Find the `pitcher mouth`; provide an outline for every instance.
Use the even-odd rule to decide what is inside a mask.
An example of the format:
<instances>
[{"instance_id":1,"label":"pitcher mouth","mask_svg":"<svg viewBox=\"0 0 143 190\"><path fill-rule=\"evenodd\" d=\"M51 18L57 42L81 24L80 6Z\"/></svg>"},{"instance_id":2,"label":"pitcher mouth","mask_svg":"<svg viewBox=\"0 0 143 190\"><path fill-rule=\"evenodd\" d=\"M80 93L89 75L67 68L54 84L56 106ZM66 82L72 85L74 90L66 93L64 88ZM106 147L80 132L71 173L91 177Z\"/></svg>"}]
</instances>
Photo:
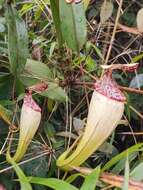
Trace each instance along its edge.
<instances>
[{"instance_id":1,"label":"pitcher mouth","mask_svg":"<svg viewBox=\"0 0 143 190\"><path fill-rule=\"evenodd\" d=\"M112 79L111 75L105 74L104 74L103 78L99 80L97 80L94 84L94 89L99 93L105 96L110 99L115 100L119 102L126 102L126 98L119 88L116 82Z\"/></svg>"},{"instance_id":2,"label":"pitcher mouth","mask_svg":"<svg viewBox=\"0 0 143 190\"><path fill-rule=\"evenodd\" d=\"M41 112L41 109L33 99L31 94L26 94L24 98L24 106L25 104L28 108L29 107L34 110L38 112Z\"/></svg>"}]
</instances>

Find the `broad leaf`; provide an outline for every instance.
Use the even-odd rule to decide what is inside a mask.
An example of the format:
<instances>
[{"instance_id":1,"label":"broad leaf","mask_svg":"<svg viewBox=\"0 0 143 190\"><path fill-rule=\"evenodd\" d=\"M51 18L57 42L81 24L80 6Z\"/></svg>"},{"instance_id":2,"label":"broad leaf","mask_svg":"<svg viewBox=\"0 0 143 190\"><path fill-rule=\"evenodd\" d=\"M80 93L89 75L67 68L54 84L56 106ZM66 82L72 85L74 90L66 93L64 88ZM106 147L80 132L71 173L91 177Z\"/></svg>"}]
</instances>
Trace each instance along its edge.
<instances>
[{"instance_id":1,"label":"broad leaf","mask_svg":"<svg viewBox=\"0 0 143 190\"><path fill-rule=\"evenodd\" d=\"M32 190L32 188L29 182L28 181L27 177L25 175L21 169L13 160L10 156L9 154L9 159L18 177L20 182L21 188L21 190Z\"/></svg>"},{"instance_id":2,"label":"broad leaf","mask_svg":"<svg viewBox=\"0 0 143 190\"><path fill-rule=\"evenodd\" d=\"M0 83L3 83L7 81L5 80L10 80L11 75L8 73L0 72Z\"/></svg>"},{"instance_id":3,"label":"broad leaf","mask_svg":"<svg viewBox=\"0 0 143 190\"><path fill-rule=\"evenodd\" d=\"M78 118L74 117L73 120L73 126L75 131L80 135L82 133L83 133L85 125L85 120L82 120Z\"/></svg>"},{"instance_id":4,"label":"broad leaf","mask_svg":"<svg viewBox=\"0 0 143 190\"><path fill-rule=\"evenodd\" d=\"M0 100L3 99L7 99L11 97L11 94L13 86L13 77L12 75L8 73L0 72Z\"/></svg>"},{"instance_id":5,"label":"broad leaf","mask_svg":"<svg viewBox=\"0 0 143 190\"><path fill-rule=\"evenodd\" d=\"M122 152L114 157L109 161L106 163L102 169L102 171L108 170L110 168L114 165L119 161L122 159L126 158L127 152L128 154L129 155L135 152L140 151L143 146L143 143L138 143L140 144L136 144L132 146L126 150Z\"/></svg>"},{"instance_id":6,"label":"broad leaf","mask_svg":"<svg viewBox=\"0 0 143 190\"><path fill-rule=\"evenodd\" d=\"M21 80L26 86L30 86L38 82L39 81L46 81L48 84L48 89L40 94L43 96L47 97L56 101L61 101L61 102L65 101L67 96L64 90L60 87L59 87L57 83L51 82L52 80L53 82L52 74L50 70L47 65L41 62L29 59L28 58L23 74L21 76Z\"/></svg>"},{"instance_id":7,"label":"broad leaf","mask_svg":"<svg viewBox=\"0 0 143 190\"><path fill-rule=\"evenodd\" d=\"M3 6L4 2L4 0L0 0L0 6Z\"/></svg>"},{"instance_id":8,"label":"broad leaf","mask_svg":"<svg viewBox=\"0 0 143 190\"><path fill-rule=\"evenodd\" d=\"M112 173L118 174L124 170L125 166L126 158L121 159L118 163L117 162L114 168L113 166ZM130 154L128 159L129 161L130 164L138 155L138 153L136 152L131 154Z\"/></svg>"},{"instance_id":9,"label":"broad leaf","mask_svg":"<svg viewBox=\"0 0 143 190\"><path fill-rule=\"evenodd\" d=\"M85 15L83 2L81 2L77 4L73 3L69 4L64 0L60 0L59 2L60 12L61 25L62 33L63 38L67 44L69 48L73 49L75 51L79 52L79 51L82 47L86 41L86 36L87 32L86 25L86 20Z\"/></svg>"},{"instance_id":10,"label":"broad leaf","mask_svg":"<svg viewBox=\"0 0 143 190\"><path fill-rule=\"evenodd\" d=\"M6 17L8 29L8 48L10 65L10 69L11 73L15 76L19 75L23 70L26 63L26 59L27 59L29 55L28 50L28 37L27 30L25 24L23 20L19 15L16 9L11 4L7 4L7 8Z\"/></svg>"},{"instance_id":11,"label":"broad leaf","mask_svg":"<svg viewBox=\"0 0 143 190\"><path fill-rule=\"evenodd\" d=\"M57 35L59 46L61 46L63 42L61 28L60 18L59 11L59 0L50 0L51 9L54 23Z\"/></svg>"},{"instance_id":12,"label":"broad leaf","mask_svg":"<svg viewBox=\"0 0 143 190\"><path fill-rule=\"evenodd\" d=\"M130 178L133 180L138 181L142 181L143 179L143 163L142 162L140 163L134 168L130 174Z\"/></svg>"},{"instance_id":13,"label":"broad leaf","mask_svg":"<svg viewBox=\"0 0 143 190\"><path fill-rule=\"evenodd\" d=\"M62 101L60 102L66 101L66 98L67 96L64 90L55 83L49 83L48 88L47 90L40 94L56 101Z\"/></svg>"},{"instance_id":14,"label":"broad leaf","mask_svg":"<svg viewBox=\"0 0 143 190\"><path fill-rule=\"evenodd\" d=\"M104 1L101 7L100 17L101 23L105 23L109 18L112 14L113 10L113 5L110 1L104 0Z\"/></svg>"},{"instance_id":15,"label":"broad leaf","mask_svg":"<svg viewBox=\"0 0 143 190\"><path fill-rule=\"evenodd\" d=\"M22 75L22 77L26 76L30 78L34 78L40 80L47 81L51 80L51 78L52 74L50 70L47 65L41 62L30 59L28 59L26 63L24 71Z\"/></svg>"},{"instance_id":16,"label":"broad leaf","mask_svg":"<svg viewBox=\"0 0 143 190\"><path fill-rule=\"evenodd\" d=\"M58 179L52 178L46 178L48 179L44 178L34 177L29 177L29 182L32 183L42 185L44 185L48 187L52 188L56 190L64 190L62 189L67 190L78 190L77 188L72 185L71 185L66 182Z\"/></svg>"}]
</instances>

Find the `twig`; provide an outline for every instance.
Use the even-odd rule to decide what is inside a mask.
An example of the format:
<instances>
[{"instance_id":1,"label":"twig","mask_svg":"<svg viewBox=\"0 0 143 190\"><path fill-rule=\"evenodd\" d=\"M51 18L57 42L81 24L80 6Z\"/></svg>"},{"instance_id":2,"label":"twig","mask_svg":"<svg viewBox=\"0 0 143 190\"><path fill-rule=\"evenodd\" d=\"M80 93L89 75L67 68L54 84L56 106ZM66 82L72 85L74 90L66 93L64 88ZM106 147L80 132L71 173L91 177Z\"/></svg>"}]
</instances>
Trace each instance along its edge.
<instances>
[{"instance_id":1,"label":"twig","mask_svg":"<svg viewBox=\"0 0 143 190\"><path fill-rule=\"evenodd\" d=\"M131 88L127 87L119 86L120 89L125 91L138 94L142 94L143 96L143 90L135 89L136 88Z\"/></svg>"},{"instance_id":2,"label":"twig","mask_svg":"<svg viewBox=\"0 0 143 190\"><path fill-rule=\"evenodd\" d=\"M29 159L21 162L16 165L21 165L33 160L37 159L45 155L47 155L51 153L52 152L47 151L46 152L34 157L34 158ZM0 170L0 174L1 173L5 172L13 168L13 166L9 166L11 167L8 167L4 169Z\"/></svg>"},{"instance_id":3,"label":"twig","mask_svg":"<svg viewBox=\"0 0 143 190\"><path fill-rule=\"evenodd\" d=\"M101 173L101 178L100 178L102 181L111 185L115 185L113 186L117 187L121 188L123 184L125 179L124 178L123 176L119 176L107 173L103 173L102 175ZM134 181L133 180L129 180L129 190L142 190L143 188L143 183Z\"/></svg>"},{"instance_id":4,"label":"twig","mask_svg":"<svg viewBox=\"0 0 143 190\"><path fill-rule=\"evenodd\" d=\"M117 187L121 188L123 184L125 179L124 180L124 176L121 176L113 174L107 172L103 172L100 177L100 180L115 187ZM129 183L129 188L127 189L132 190L143 190L143 184L142 182L138 182L130 179L128 183ZM77 167L71 166L72 168L81 173L85 175L89 175L93 170L94 169L82 167Z\"/></svg>"},{"instance_id":5,"label":"twig","mask_svg":"<svg viewBox=\"0 0 143 190\"><path fill-rule=\"evenodd\" d=\"M127 92L139 94L143 95L143 90L139 90L139 89L132 88L121 86L119 86L120 89ZM93 87L94 86L94 82L84 82L76 81L75 80L74 85L83 85L84 83L84 85Z\"/></svg>"},{"instance_id":6,"label":"twig","mask_svg":"<svg viewBox=\"0 0 143 190\"><path fill-rule=\"evenodd\" d=\"M129 108L133 111L142 119L143 119L143 115L132 106L130 104Z\"/></svg>"},{"instance_id":7,"label":"twig","mask_svg":"<svg viewBox=\"0 0 143 190\"><path fill-rule=\"evenodd\" d=\"M115 24L112 35L109 47L105 61L104 65L105 64L106 65L107 64L111 53L112 47L115 37L116 32L118 25L118 21L119 19L122 6L123 0L121 0L119 6L117 13L116 20L115 19Z\"/></svg>"},{"instance_id":8,"label":"twig","mask_svg":"<svg viewBox=\"0 0 143 190\"><path fill-rule=\"evenodd\" d=\"M118 22L118 27L123 31L129 33L131 33L137 35L142 36L142 33L139 32L137 28L130 27L123 25L119 23Z\"/></svg>"}]
</instances>

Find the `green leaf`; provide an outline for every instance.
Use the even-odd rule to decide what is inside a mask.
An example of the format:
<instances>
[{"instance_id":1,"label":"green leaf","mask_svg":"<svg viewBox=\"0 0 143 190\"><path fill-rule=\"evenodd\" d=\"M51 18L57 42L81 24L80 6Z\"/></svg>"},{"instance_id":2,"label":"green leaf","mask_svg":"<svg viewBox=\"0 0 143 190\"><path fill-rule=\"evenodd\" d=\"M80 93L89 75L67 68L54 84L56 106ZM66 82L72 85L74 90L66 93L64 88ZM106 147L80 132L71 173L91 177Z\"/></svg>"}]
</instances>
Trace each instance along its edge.
<instances>
[{"instance_id":1,"label":"green leaf","mask_svg":"<svg viewBox=\"0 0 143 190\"><path fill-rule=\"evenodd\" d=\"M45 177L47 176L48 165L47 156L48 155L44 156L44 155L31 161L26 163L26 164L22 166L23 170L27 176ZM39 156L41 153L41 156L43 151L40 149L42 148L37 146L38 142L37 144L32 143L30 147L31 148L31 152L33 151L34 153L34 151L39 153Z\"/></svg>"},{"instance_id":2,"label":"green leaf","mask_svg":"<svg viewBox=\"0 0 143 190\"><path fill-rule=\"evenodd\" d=\"M19 15L16 9L11 4L7 4L6 9L7 7L6 16L7 23L8 29L8 48L10 65L10 69L11 73L15 76L19 75L23 70L26 63L26 61L29 55L28 48L28 37L27 30L25 24L23 20Z\"/></svg>"},{"instance_id":3,"label":"green leaf","mask_svg":"<svg viewBox=\"0 0 143 190\"><path fill-rule=\"evenodd\" d=\"M80 177L86 178L85 177L83 174L80 173L76 173L71 175L66 179L66 182L71 183L77 178Z\"/></svg>"},{"instance_id":4,"label":"green leaf","mask_svg":"<svg viewBox=\"0 0 143 190\"><path fill-rule=\"evenodd\" d=\"M129 188L129 164L128 157L127 155L125 166L125 170L124 179L124 183L122 189L123 190L128 190Z\"/></svg>"},{"instance_id":5,"label":"green leaf","mask_svg":"<svg viewBox=\"0 0 143 190\"><path fill-rule=\"evenodd\" d=\"M132 58L132 62L134 62L132 63L140 61L143 57L143 53L141 53Z\"/></svg>"},{"instance_id":6,"label":"green leaf","mask_svg":"<svg viewBox=\"0 0 143 190\"><path fill-rule=\"evenodd\" d=\"M27 86L31 86L39 82L40 82L40 80L33 78L31 77L33 76L26 76L22 75L20 76L20 80L25 86L29 87Z\"/></svg>"},{"instance_id":7,"label":"green leaf","mask_svg":"<svg viewBox=\"0 0 143 190\"><path fill-rule=\"evenodd\" d=\"M7 99L11 97L11 94L13 86L13 77L12 75L8 73L0 72L0 99L3 99L6 98L4 99L8 98Z\"/></svg>"},{"instance_id":8,"label":"green leaf","mask_svg":"<svg viewBox=\"0 0 143 190\"><path fill-rule=\"evenodd\" d=\"M18 177L20 182L21 188L21 190L32 190L31 184L29 182L27 178L21 169L13 160L10 156L9 154L9 159Z\"/></svg>"},{"instance_id":9,"label":"green leaf","mask_svg":"<svg viewBox=\"0 0 143 190\"><path fill-rule=\"evenodd\" d=\"M67 190L78 190L77 188L72 185L71 185L64 181L58 179L52 178L46 178L48 179L44 178L34 177L30 177L28 178L30 183L38 184L47 186L48 187L52 188L56 190L64 190L62 189Z\"/></svg>"},{"instance_id":10,"label":"green leaf","mask_svg":"<svg viewBox=\"0 0 143 190\"><path fill-rule=\"evenodd\" d=\"M0 6L3 6L5 0L0 0Z\"/></svg>"},{"instance_id":11,"label":"green leaf","mask_svg":"<svg viewBox=\"0 0 143 190\"><path fill-rule=\"evenodd\" d=\"M120 160L115 166L114 168L113 166L112 173L118 174L122 171L124 170L125 166L126 158L124 158ZM130 154L128 159L129 161L130 164L138 155L138 153L136 152L131 154Z\"/></svg>"},{"instance_id":12,"label":"green leaf","mask_svg":"<svg viewBox=\"0 0 143 190\"><path fill-rule=\"evenodd\" d=\"M45 96L56 101L62 101L60 102L66 101L66 98L67 96L64 90L55 83L49 83L48 85L48 89L40 94L43 96Z\"/></svg>"},{"instance_id":13,"label":"green leaf","mask_svg":"<svg viewBox=\"0 0 143 190\"><path fill-rule=\"evenodd\" d=\"M86 177L84 182L81 188L79 189L82 190L86 190L91 189L89 190L94 190L96 186L100 173L100 167L97 167L91 174Z\"/></svg>"},{"instance_id":14,"label":"green leaf","mask_svg":"<svg viewBox=\"0 0 143 190\"><path fill-rule=\"evenodd\" d=\"M88 72L92 72L96 70L97 66L97 64L94 59L93 59L89 56L87 56L86 61L86 65L85 63L86 69Z\"/></svg>"},{"instance_id":15,"label":"green leaf","mask_svg":"<svg viewBox=\"0 0 143 190\"><path fill-rule=\"evenodd\" d=\"M140 163L131 171L130 176L131 179L137 181L142 181L143 179L143 163Z\"/></svg>"},{"instance_id":16,"label":"green leaf","mask_svg":"<svg viewBox=\"0 0 143 190\"><path fill-rule=\"evenodd\" d=\"M4 107L0 104L0 118L2 118L7 124L11 125L13 114L12 112Z\"/></svg>"},{"instance_id":17,"label":"green leaf","mask_svg":"<svg viewBox=\"0 0 143 190\"><path fill-rule=\"evenodd\" d=\"M110 161L105 164L101 171L103 172L103 171L107 170L113 166L115 164L122 159L126 158L127 152L128 154L129 155L135 152L140 151L140 150L143 146L143 143L139 143L137 144L136 144L124 151L119 154L111 159Z\"/></svg>"},{"instance_id":18,"label":"green leaf","mask_svg":"<svg viewBox=\"0 0 143 190\"><path fill-rule=\"evenodd\" d=\"M44 123L44 129L45 135L49 138L54 138L54 136L56 133L54 126L52 125L53 124L47 121Z\"/></svg>"},{"instance_id":19,"label":"green leaf","mask_svg":"<svg viewBox=\"0 0 143 190\"><path fill-rule=\"evenodd\" d=\"M41 62L30 59L27 59L27 60L23 74L21 76L23 80L24 76L26 77L33 78L40 80L47 81L51 80L52 74L50 70L47 65ZM36 83L36 80L35 81Z\"/></svg>"},{"instance_id":20,"label":"green leaf","mask_svg":"<svg viewBox=\"0 0 143 190\"><path fill-rule=\"evenodd\" d=\"M23 15L27 13L28 12L33 9L34 5L34 3L32 2L27 3L29 4L23 4L22 8L19 10L21 15Z\"/></svg>"},{"instance_id":21,"label":"green leaf","mask_svg":"<svg viewBox=\"0 0 143 190\"><path fill-rule=\"evenodd\" d=\"M57 35L59 46L61 46L63 42L62 36L61 25L59 11L59 0L50 0L51 9L54 23Z\"/></svg>"},{"instance_id":22,"label":"green leaf","mask_svg":"<svg viewBox=\"0 0 143 190\"><path fill-rule=\"evenodd\" d=\"M8 73L0 72L0 83L7 82L5 81L10 80L11 76L10 73Z\"/></svg>"},{"instance_id":23,"label":"green leaf","mask_svg":"<svg viewBox=\"0 0 143 190\"><path fill-rule=\"evenodd\" d=\"M90 42L88 42L89 46L90 46L94 49L96 53L99 57L100 58L103 60L104 60L104 58L101 51L97 46Z\"/></svg>"},{"instance_id":24,"label":"green leaf","mask_svg":"<svg viewBox=\"0 0 143 190\"><path fill-rule=\"evenodd\" d=\"M62 34L63 38L67 44L69 48L73 49L75 51L79 52L82 47L86 41L86 36L87 32L86 25L86 21L84 9L83 2L78 3L78 4L73 3L69 4L64 0L60 0L59 2L60 12L61 24Z\"/></svg>"}]
</instances>

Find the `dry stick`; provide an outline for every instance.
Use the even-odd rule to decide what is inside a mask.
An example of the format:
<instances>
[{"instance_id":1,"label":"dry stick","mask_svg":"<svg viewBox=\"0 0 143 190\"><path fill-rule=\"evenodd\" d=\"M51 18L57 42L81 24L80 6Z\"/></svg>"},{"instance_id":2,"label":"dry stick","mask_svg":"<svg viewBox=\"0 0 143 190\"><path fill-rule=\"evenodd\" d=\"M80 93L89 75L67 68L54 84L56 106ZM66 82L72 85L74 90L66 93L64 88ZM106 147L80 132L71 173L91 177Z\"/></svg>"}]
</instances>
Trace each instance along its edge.
<instances>
[{"instance_id":1,"label":"dry stick","mask_svg":"<svg viewBox=\"0 0 143 190\"><path fill-rule=\"evenodd\" d=\"M123 184L125 179L124 180L124 176L117 175L110 173L106 172L102 172L104 173L101 173L100 178L100 180L106 183L115 186L113 187L117 187L121 188ZM130 179L129 182L129 190L143 190L143 184L142 182L138 182ZM71 166L72 168L81 173L85 175L89 175L93 170L94 169L83 167L77 167Z\"/></svg>"},{"instance_id":2,"label":"dry stick","mask_svg":"<svg viewBox=\"0 0 143 190\"><path fill-rule=\"evenodd\" d=\"M117 4L119 5L120 4L119 0L116 0ZM123 15L123 10L121 8L121 12Z\"/></svg>"},{"instance_id":3,"label":"dry stick","mask_svg":"<svg viewBox=\"0 0 143 190\"><path fill-rule=\"evenodd\" d=\"M67 97L66 98L66 103L65 101L66 105L66 125L65 126L66 132L68 132L69 118L69 105ZM65 149L67 145L68 148L66 137L65 139ZM70 127L71 129L71 126Z\"/></svg>"},{"instance_id":4,"label":"dry stick","mask_svg":"<svg viewBox=\"0 0 143 190\"><path fill-rule=\"evenodd\" d=\"M44 6L46 10L49 14L52 19L52 12L51 11L47 5L44 0L41 0L41 2Z\"/></svg>"},{"instance_id":5,"label":"dry stick","mask_svg":"<svg viewBox=\"0 0 143 190\"><path fill-rule=\"evenodd\" d=\"M96 81L97 79L98 78L94 76L87 71L83 68L82 67L82 71L84 71L84 73L85 73L89 76L94 80ZM81 69L81 67L77 65L78 68Z\"/></svg>"},{"instance_id":6,"label":"dry stick","mask_svg":"<svg viewBox=\"0 0 143 190\"><path fill-rule=\"evenodd\" d=\"M119 86L120 89L127 92L139 94L143 95L143 90L135 89L137 88L132 88L121 86ZM88 86L94 86L94 82L85 82L75 81L74 85L81 85L86 84Z\"/></svg>"},{"instance_id":7,"label":"dry stick","mask_svg":"<svg viewBox=\"0 0 143 190\"><path fill-rule=\"evenodd\" d=\"M4 143L2 146L1 150L0 151L0 156L4 151L4 149L7 143L10 136L11 136L11 132L8 132L8 134Z\"/></svg>"},{"instance_id":8,"label":"dry stick","mask_svg":"<svg viewBox=\"0 0 143 190\"><path fill-rule=\"evenodd\" d=\"M121 188L123 184L125 179L124 178L123 176L119 176L108 173L104 172L106 173L101 174L101 178L100 176L101 181L102 181L108 184L113 185L115 186L113 187L117 187ZM143 184L142 182L138 182L131 180L129 180L129 190L142 190L143 188Z\"/></svg>"},{"instance_id":9,"label":"dry stick","mask_svg":"<svg viewBox=\"0 0 143 190\"><path fill-rule=\"evenodd\" d=\"M10 137L14 137L13 136L13 132L17 132L18 130L18 126L16 130L14 123L14 121L16 116L17 106L17 102L15 108L13 115L13 118L11 123L9 127L9 131L5 141L0 151L0 153L1 155L4 151L5 147L9 140L9 146L11 146L12 142L12 138L10 140ZM14 83L12 92L13 102L14 100L14 93L15 89L14 91L15 87L15 81Z\"/></svg>"},{"instance_id":10,"label":"dry stick","mask_svg":"<svg viewBox=\"0 0 143 190\"><path fill-rule=\"evenodd\" d=\"M30 161L32 161L45 155L51 154L49 153L51 152L47 151L46 152L34 157L34 158L29 159L21 162L16 165L21 165L26 163ZM5 172L13 168L13 166L9 166L11 167L8 167L4 169L0 170L0 174L1 173Z\"/></svg>"},{"instance_id":11,"label":"dry stick","mask_svg":"<svg viewBox=\"0 0 143 190\"><path fill-rule=\"evenodd\" d=\"M105 42L108 42L110 39L110 34L111 26L109 22L108 22L106 35L105 36ZM108 48L108 43L105 43L103 47L103 49L102 53L104 58L105 58L106 54L107 46ZM105 61L103 58L102 63L103 65Z\"/></svg>"},{"instance_id":12,"label":"dry stick","mask_svg":"<svg viewBox=\"0 0 143 190\"><path fill-rule=\"evenodd\" d=\"M71 104L70 102L69 111L70 111L69 116L69 131L71 134L72 130L72 119L71 108ZM70 146L71 140L71 136L69 136L67 144L67 150ZM66 131L67 133L67 130ZM66 138L65 137L65 139L66 139Z\"/></svg>"},{"instance_id":13,"label":"dry stick","mask_svg":"<svg viewBox=\"0 0 143 190\"><path fill-rule=\"evenodd\" d=\"M134 133L130 132L120 132L122 133L118 133L116 134L126 135L130 135L139 136L143 136L143 132L132 132Z\"/></svg>"},{"instance_id":14,"label":"dry stick","mask_svg":"<svg viewBox=\"0 0 143 190\"><path fill-rule=\"evenodd\" d=\"M118 21L119 19L122 6L123 0L121 0L118 8L117 15L116 17L115 24L112 35L109 47L105 61L104 65L105 64L106 65L107 64L111 53L113 42L115 38L116 31L118 26Z\"/></svg>"},{"instance_id":15,"label":"dry stick","mask_svg":"<svg viewBox=\"0 0 143 190\"><path fill-rule=\"evenodd\" d=\"M73 117L78 110L79 107L80 109L80 106L83 102L86 97L85 94L83 97L77 105L72 112L72 115Z\"/></svg>"},{"instance_id":16,"label":"dry stick","mask_svg":"<svg viewBox=\"0 0 143 190\"><path fill-rule=\"evenodd\" d=\"M142 94L143 96L143 90L132 88L121 86L119 86L120 89L125 91L138 94ZM94 84L94 82L85 82L75 81L74 85L81 85L85 84L91 86L95 85ZM99 80L98 79L98 78L94 76L87 71L83 68L82 69L84 72L85 73L89 76L95 81ZM76 66L79 68L80 68L80 66Z\"/></svg>"},{"instance_id":17,"label":"dry stick","mask_svg":"<svg viewBox=\"0 0 143 190\"><path fill-rule=\"evenodd\" d=\"M143 119L143 115L139 112L132 106L130 104L129 108L133 111L142 119Z\"/></svg>"},{"instance_id":18,"label":"dry stick","mask_svg":"<svg viewBox=\"0 0 143 190\"><path fill-rule=\"evenodd\" d=\"M129 33L131 33L137 35L142 36L142 33L137 30L139 29L135 28L126 26L119 23L118 22L118 27L123 31Z\"/></svg>"},{"instance_id":19,"label":"dry stick","mask_svg":"<svg viewBox=\"0 0 143 190\"><path fill-rule=\"evenodd\" d=\"M121 90L129 92L143 95L143 90L135 89L136 88L132 88L120 86L119 87Z\"/></svg>"},{"instance_id":20,"label":"dry stick","mask_svg":"<svg viewBox=\"0 0 143 190\"><path fill-rule=\"evenodd\" d=\"M89 105L90 103L89 102L87 89L85 81L83 84L86 97L86 99L88 107L89 109ZM84 75L84 73L82 65L81 66L81 73L83 77Z\"/></svg>"},{"instance_id":21,"label":"dry stick","mask_svg":"<svg viewBox=\"0 0 143 190\"><path fill-rule=\"evenodd\" d=\"M44 9L42 7L39 1L38 0L34 0L35 2L43 12L45 16L47 19L48 20L49 20L48 16Z\"/></svg>"},{"instance_id":22,"label":"dry stick","mask_svg":"<svg viewBox=\"0 0 143 190\"><path fill-rule=\"evenodd\" d=\"M134 134L134 132L130 123L125 115L124 116L125 119L128 123L128 125L131 131L135 144L137 144L137 140ZM139 154L138 155L139 157Z\"/></svg>"},{"instance_id":23,"label":"dry stick","mask_svg":"<svg viewBox=\"0 0 143 190\"><path fill-rule=\"evenodd\" d=\"M113 189L114 185L108 185L107 187L100 189L103 190L111 190L112 187Z\"/></svg>"}]
</instances>

